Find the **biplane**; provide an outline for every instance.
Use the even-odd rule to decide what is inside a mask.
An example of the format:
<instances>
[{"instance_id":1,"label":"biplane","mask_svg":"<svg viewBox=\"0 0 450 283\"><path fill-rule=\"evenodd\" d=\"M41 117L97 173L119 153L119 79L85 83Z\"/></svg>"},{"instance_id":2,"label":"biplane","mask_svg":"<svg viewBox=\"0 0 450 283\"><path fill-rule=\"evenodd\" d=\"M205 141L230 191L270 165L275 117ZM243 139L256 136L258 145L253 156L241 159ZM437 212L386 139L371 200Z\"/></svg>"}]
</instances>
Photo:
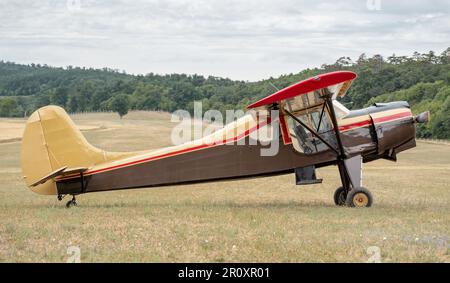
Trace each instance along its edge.
<instances>
[{"instance_id":1,"label":"biplane","mask_svg":"<svg viewBox=\"0 0 450 283\"><path fill-rule=\"evenodd\" d=\"M362 184L362 164L379 159L396 160L397 154L415 146L415 124L429 122L429 111L414 117L407 102L377 103L367 108L350 111L336 99L345 95L357 75L348 71L340 71L315 76L278 91L248 106L253 111L200 140L188 142L183 144L145 152L108 152L90 145L63 109L56 106L46 106L34 112L28 119L23 136L21 158L23 176L28 187L35 193L47 195L56 195L59 200L68 195L73 197L66 203L67 208L77 204L75 196L87 193L113 190L156 187L209 181L277 175L290 173L295 175L295 182L298 186L322 183L316 176L316 168L333 165L337 167L342 185L334 192L334 203L339 206L368 207L372 205L372 195ZM277 154L270 156L262 156L259 150L265 146L259 141L254 141L253 133L271 125L276 121L279 145ZM278 110L278 119L262 119L259 114L271 115L268 110ZM237 141L247 141L239 145Z\"/></svg>"}]
</instances>

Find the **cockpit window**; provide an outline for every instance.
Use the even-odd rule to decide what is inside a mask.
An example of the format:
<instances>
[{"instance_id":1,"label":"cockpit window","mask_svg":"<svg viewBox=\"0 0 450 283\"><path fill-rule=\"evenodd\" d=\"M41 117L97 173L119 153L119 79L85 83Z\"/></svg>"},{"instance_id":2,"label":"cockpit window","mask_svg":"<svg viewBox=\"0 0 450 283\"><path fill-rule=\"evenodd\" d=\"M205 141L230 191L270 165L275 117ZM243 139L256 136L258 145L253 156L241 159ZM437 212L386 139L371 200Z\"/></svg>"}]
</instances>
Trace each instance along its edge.
<instances>
[{"instance_id":1,"label":"cockpit window","mask_svg":"<svg viewBox=\"0 0 450 283\"><path fill-rule=\"evenodd\" d=\"M329 118L329 115L325 108L319 106L309 109L292 113L296 118L313 130L329 143L333 145L335 144L335 137L331 122ZM294 148L299 152L307 154L311 154L323 151L328 149L328 147L306 128L290 116L286 116L287 118L288 127Z\"/></svg>"},{"instance_id":2,"label":"cockpit window","mask_svg":"<svg viewBox=\"0 0 450 283\"><path fill-rule=\"evenodd\" d=\"M342 97L350 84L341 83L328 87L312 91L284 100L282 107L286 113L285 117L288 125L289 134L290 134L293 146L297 151L306 154L312 154L328 150L332 147L336 149L337 145L336 138L331 119L331 114L324 98L325 96L332 97L333 108L337 119L341 119L351 113L348 109L336 100L337 97Z\"/></svg>"}]
</instances>

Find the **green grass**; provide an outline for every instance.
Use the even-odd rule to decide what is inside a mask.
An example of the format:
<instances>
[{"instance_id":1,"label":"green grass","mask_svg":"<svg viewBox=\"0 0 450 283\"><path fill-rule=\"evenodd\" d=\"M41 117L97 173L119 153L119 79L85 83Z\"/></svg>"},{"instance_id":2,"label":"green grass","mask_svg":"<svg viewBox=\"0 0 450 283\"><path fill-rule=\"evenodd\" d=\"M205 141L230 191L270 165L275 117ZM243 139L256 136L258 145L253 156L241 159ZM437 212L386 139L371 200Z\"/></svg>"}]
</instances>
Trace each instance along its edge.
<instances>
[{"instance_id":1,"label":"green grass","mask_svg":"<svg viewBox=\"0 0 450 283\"><path fill-rule=\"evenodd\" d=\"M81 247L81 262L239 262L365 262L370 258L366 248L377 245L381 250L381 262L449 262L450 198L450 145L420 142L416 148L400 154L398 163L378 161L365 165L364 185L369 188L374 196L374 206L369 209L356 209L336 207L332 199L335 188L340 185L336 167L321 168L318 173L325 181L319 185L300 187L294 185L294 175L289 175L240 181L231 181L183 186L87 194L78 197L79 207L68 209L54 197L36 195L26 188L21 178L20 165L20 142L0 144L0 262L64 262L68 259L67 248L73 245ZM100 130L88 131L84 133L90 142L108 150L140 150L170 144L169 136L172 125L168 114L138 112L130 114L121 121L112 114L94 114L75 117L76 123L103 126Z\"/></svg>"}]
</instances>

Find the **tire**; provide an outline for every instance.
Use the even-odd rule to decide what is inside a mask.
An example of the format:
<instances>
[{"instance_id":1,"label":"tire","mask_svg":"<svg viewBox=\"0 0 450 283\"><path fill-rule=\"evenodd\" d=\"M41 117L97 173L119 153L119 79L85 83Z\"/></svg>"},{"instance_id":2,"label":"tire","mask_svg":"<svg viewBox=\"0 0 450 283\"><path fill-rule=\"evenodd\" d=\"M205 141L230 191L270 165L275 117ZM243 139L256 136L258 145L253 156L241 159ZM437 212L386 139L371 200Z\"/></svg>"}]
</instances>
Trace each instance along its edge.
<instances>
[{"instance_id":1,"label":"tire","mask_svg":"<svg viewBox=\"0 0 450 283\"><path fill-rule=\"evenodd\" d=\"M346 205L347 191L342 187L340 187L335 191L334 196L334 201L337 206L344 206Z\"/></svg>"},{"instance_id":2,"label":"tire","mask_svg":"<svg viewBox=\"0 0 450 283\"><path fill-rule=\"evenodd\" d=\"M349 192L346 199L346 205L350 207L371 207L373 200L371 193L365 188L361 187L362 188L355 188L350 191Z\"/></svg>"},{"instance_id":3,"label":"tire","mask_svg":"<svg viewBox=\"0 0 450 283\"><path fill-rule=\"evenodd\" d=\"M77 202L73 200L71 200L66 203L66 208L71 208L69 207L77 206Z\"/></svg>"}]
</instances>

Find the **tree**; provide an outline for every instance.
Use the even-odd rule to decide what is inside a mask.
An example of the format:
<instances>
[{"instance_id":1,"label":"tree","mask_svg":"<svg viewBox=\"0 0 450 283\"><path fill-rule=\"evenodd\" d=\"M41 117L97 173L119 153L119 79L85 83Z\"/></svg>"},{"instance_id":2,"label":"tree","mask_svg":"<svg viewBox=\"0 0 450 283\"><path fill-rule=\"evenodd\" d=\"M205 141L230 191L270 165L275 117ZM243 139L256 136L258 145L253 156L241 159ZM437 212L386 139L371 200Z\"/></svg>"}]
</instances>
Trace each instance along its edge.
<instances>
[{"instance_id":1,"label":"tree","mask_svg":"<svg viewBox=\"0 0 450 283\"><path fill-rule=\"evenodd\" d=\"M377 54L368 60L373 69L378 72L379 71L380 71L384 62L384 58L381 55Z\"/></svg>"},{"instance_id":2,"label":"tree","mask_svg":"<svg viewBox=\"0 0 450 283\"><path fill-rule=\"evenodd\" d=\"M336 68L338 69L342 69L344 67L348 67L353 65L353 62L351 58L343 56L344 57L340 57L335 63Z\"/></svg>"},{"instance_id":3,"label":"tree","mask_svg":"<svg viewBox=\"0 0 450 283\"><path fill-rule=\"evenodd\" d=\"M357 62L357 64L361 65L367 62L367 57L365 53L363 53L358 57Z\"/></svg>"},{"instance_id":4,"label":"tree","mask_svg":"<svg viewBox=\"0 0 450 283\"><path fill-rule=\"evenodd\" d=\"M324 64L322 68L313 68L265 80L254 82L234 81L230 79L208 76L179 74L161 75L150 73L146 75L127 75L109 68L99 69L74 67L58 68L45 65L21 65L10 62L0 61L0 102L8 97L16 101L16 108L11 101L2 106L1 115L10 117L21 116L49 103L63 106L70 112L107 110L113 110L119 113L118 109L122 109L120 117L128 113L124 109L173 111L180 109L192 111L193 101L203 101L203 110L216 109L220 111L231 110L243 110L252 102L271 94L275 91L273 85L280 89L316 75L341 69L353 71L358 75L342 102L352 102L350 107L354 109L364 107L373 98L380 102L407 100L416 114L431 109L433 120L425 126L419 126L417 134L422 137L441 137L448 132L447 122L449 115L447 110L438 114L450 92L440 92L440 96L436 94L443 84L450 85L450 47L438 55L433 52L422 54L417 52L412 56L403 56L393 55L384 60L380 54L368 58L364 53L353 63L349 57L342 57L330 64Z\"/></svg>"},{"instance_id":5,"label":"tree","mask_svg":"<svg viewBox=\"0 0 450 283\"><path fill-rule=\"evenodd\" d=\"M0 116L5 117L17 116L18 108L17 102L14 99L10 98L3 98L5 99L0 99Z\"/></svg>"},{"instance_id":6,"label":"tree","mask_svg":"<svg viewBox=\"0 0 450 283\"><path fill-rule=\"evenodd\" d=\"M93 95L95 91L95 83L91 80L86 80L84 81L78 82L75 88L74 89L74 93L73 93L77 98L78 107L78 111L82 111L93 110L90 106L91 106L91 100Z\"/></svg>"},{"instance_id":7,"label":"tree","mask_svg":"<svg viewBox=\"0 0 450 283\"><path fill-rule=\"evenodd\" d=\"M68 100L67 107L69 112L73 113L78 111L78 101L76 96L70 96Z\"/></svg>"},{"instance_id":8,"label":"tree","mask_svg":"<svg viewBox=\"0 0 450 283\"><path fill-rule=\"evenodd\" d=\"M396 56L395 53L393 55L388 57L387 60L390 63L395 65L402 64L408 61L408 58L405 56Z\"/></svg>"},{"instance_id":9,"label":"tree","mask_svg":"<svg viewBox=\"0 0 450 283\"><path fill-rule=\"evenodd\" d=\"M450 62L450 48L449 46L446 50L441 53L440 58L440 63L443 64L449 64Z\"/></svg>"},{"instance_id":10,"label":"tree","mask_svg":"<svg viewBox=\"0 0 450 283\"><path fill-rule=\"evenodd\" d=\"M441 139L449 139L450 137L450 97L447 97L447 98L443 104L442 107L441 111L438 112L436 116L432 121L432 133L434 137Z\"/></svg>"},{"instance_id":11,"label":"tree","mask_svg":"<svg viewBox=\"0 0 450 283\"><path fill-rule=\"evenodd\" d=\"M119 94L110 99L109 104L109 109L113 111L118 113L120 117L121 118L127 114L128 114L129 108L129 100L127 95L125 94Z\"/></svg>"},{"instance_id":12,"label":"tree","mask_svg":"<svg viewBox=\"0 0 450 283\"><path fill-rule=\"evenodd\" d=\"M412 57L414 61L418 62L422 60L422 57L420 53L416 51L414 52Z\"/></svg>"},{"instance_id":13,"label":"tree","mask_svg":"<svg viewBox=\"0 0 450 283\"><path fill-rule=\"evenodd\" d=\"M160 109L159 104L161 101L161 96L164 92L164 88L157 86L151 84L139 83L130 98L130 106L132 109L155 110Z\"/></svg>"},{"instance_id":14,"label":"tree","mask_svg":"<svg viewBox=\"0 0 450 283\"><path fill-rule=\"evenodd\" d=\"M65 106L67 102L68 90L66 87L59 87L51 91L50 92L50 103L54 105Z\"/></svg>"},{"instance_id":15,"label":"tree","mask_svg":"<svg viewBox=\"0 0 450 283\"><path fill-rule=\"evenodd\" d=\"M50 104L50 95L47 93L37 96L37 97L35 101L35 107L38 108L46 106Z\"/></svg>"},{"instance_id":16,"label":"tree","mask_svg":"<svg viewBox=\"0 0 450 283\"><path fill-rule=\"evenodd\" d=\"M424 59L428 62L434 64L439 63L439 60L440 58L436 56L434 51L430 51L426 54L424 54Z\"/></svg>"}]
</instances>

